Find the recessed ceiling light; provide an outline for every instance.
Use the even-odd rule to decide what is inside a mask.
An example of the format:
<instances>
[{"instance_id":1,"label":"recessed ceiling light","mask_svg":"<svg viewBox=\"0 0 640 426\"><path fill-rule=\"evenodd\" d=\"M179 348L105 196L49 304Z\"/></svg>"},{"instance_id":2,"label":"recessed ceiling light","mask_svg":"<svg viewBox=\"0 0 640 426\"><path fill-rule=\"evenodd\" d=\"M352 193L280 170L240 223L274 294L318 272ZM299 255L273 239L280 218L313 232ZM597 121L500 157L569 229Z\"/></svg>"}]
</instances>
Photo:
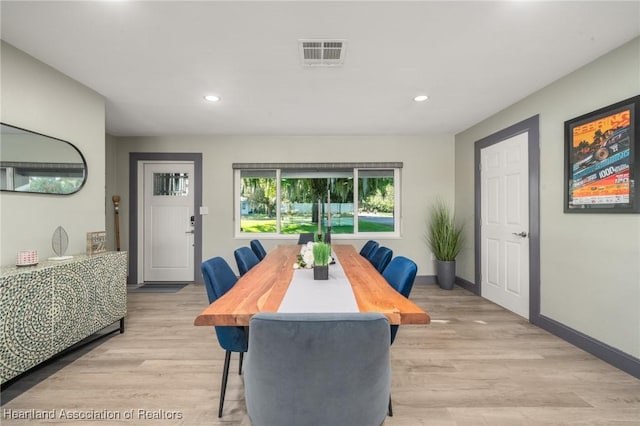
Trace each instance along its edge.
<instances>
[{"instance_id":1,"label":"recessed ceiling light","mask_svg":"<svg viewBox=\"0 0 640 426\"><path fill-rule=\"evenodd\" d=\"M221 99L219 96L215 95L207 95L203 97L205 98L204 99L209 102L217 102L221 100Z\"/></svg>"},{"instance_id":2,"label":"recessed ceiling light","mask_svg":"<svg viewBox=\"0 0 640 426\"><path fill-rule=\"evenodd\" d=\"M427 100L428 98L428 96L426 95L419 95L415 97L414 96L414 101L419 102L423 102Z\"/></svg>"}]
</instances>

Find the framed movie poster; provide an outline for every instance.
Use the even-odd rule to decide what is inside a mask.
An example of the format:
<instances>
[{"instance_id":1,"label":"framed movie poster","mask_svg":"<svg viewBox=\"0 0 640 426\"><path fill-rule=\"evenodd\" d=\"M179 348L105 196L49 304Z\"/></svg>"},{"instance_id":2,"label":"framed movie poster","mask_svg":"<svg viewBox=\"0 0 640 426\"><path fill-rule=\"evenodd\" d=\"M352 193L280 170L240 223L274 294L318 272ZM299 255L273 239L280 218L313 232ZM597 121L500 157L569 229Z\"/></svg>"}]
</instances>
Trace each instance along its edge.
<instances>
[{"instance_id":1,"label":"framed movie poster","mask_svg":"<svg viewBox=\"0 0 640 426\"><path fill-rule=\"evenodd\" d=\"M640 209L635 181L640 173L639 163L637 157L640 150L640 95L639 95L565 122L565 212L588 213L639 213Z\"/></svg>"}]
</instances>

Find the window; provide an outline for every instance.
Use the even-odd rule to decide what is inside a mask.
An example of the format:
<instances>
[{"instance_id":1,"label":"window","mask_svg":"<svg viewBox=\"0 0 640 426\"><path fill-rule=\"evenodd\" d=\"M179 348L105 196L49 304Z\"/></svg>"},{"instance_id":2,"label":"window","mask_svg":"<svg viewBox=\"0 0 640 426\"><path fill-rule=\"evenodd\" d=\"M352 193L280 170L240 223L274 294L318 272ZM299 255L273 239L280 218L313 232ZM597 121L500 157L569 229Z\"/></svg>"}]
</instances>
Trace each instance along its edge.
<instances>
[{"instance_id":1,"label":"window","mask_svg":"<svg viewBox=\"0 0 640 426\"><path fill-rule=\"evenodd\" d=\"M329 219L331 219L332 234L345 233L353 234L353 170L337 170L322 172L303 170L282 170L280 179L281 195L280 203L281 207L281 225L280 234L296 234L310 232L324 233L329 225ZM331 204L331 213L329 216L329 199Z\"/></svg>"},{"instance_id":2,"label":"window","mask_svg":"<svg viewBox=\"0 0 640 426\"><path fill-rule=\"evenodd\" d=\"M325 233L330 225L332 234L360 235L373 234L378 235L397 235L399 231L399 179L402 163L372 163L270 164L252 164L234 164L236 188L236 235L272 234L277 235L297 234L310 232Z\"/></svg>"},{"instance_id":3,"label":"window","mask_svg":"<svg viewBox=\"0 0 640 426\"><path fill-rule=\"evenodd\" d=\"M395 228L395 199L394 170L358 170L358 230L361 232L394 232Z\"/></svg>"},{"instance_id":4,"label":"window","mask_svg":"<svg viewBox=\"0 0 640 426\"><path fill-rule=\"evenodd\" d=\"M240 219L240 232L245 233L273 233L277 232L277 195L277 182L275 170L242 170L240 173L240 201L239 205Z\"/></svg>"},{"instance_id":5,"label":"window","mask_svg":"<svg viewBox=\"0 0 640 426\"><path fill-rule=\"evenodd\" d=\"M153 173L153 196L188 196L189 188L189 178L188 173Z\"/></svg>"}]
</instances>

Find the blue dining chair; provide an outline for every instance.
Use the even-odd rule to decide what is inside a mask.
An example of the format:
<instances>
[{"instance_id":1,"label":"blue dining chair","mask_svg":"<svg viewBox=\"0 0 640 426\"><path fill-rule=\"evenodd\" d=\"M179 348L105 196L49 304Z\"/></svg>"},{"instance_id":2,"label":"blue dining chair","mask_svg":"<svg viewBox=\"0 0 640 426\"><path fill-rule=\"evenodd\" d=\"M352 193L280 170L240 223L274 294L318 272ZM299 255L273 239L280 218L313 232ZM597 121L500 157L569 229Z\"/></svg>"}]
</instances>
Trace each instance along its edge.
<instances>
[{"instance_id":1,"label":"blue dining chair","mask_svg":"<svg viewBox=\"0 0 640 426\"><path fill-rule=\"evenodd\" d=\"M413 286L417 272L417 266L415 262L403 256L394 257L384 270L382 274L386 281L399 293L408 298ZM399 327L398 325L390 325L390 343L393 344ZM390 396L388 409L389 417L393 415L392 403Z\"/></svg>"},{"instance_id":2,"label":"blue dining chair","mask_svg":"<svg viewBox=\"0 0 640 426\"><path fill-rule=\"evenodd\" d=\"M372 240L368 240L363 246L360 251L360 255L366 258L369 258L369 255L379 247L379 245L376 241Z\"/></svg>"},{"instance_id":3,"label":"blue dining chair","mask_svg":"<svg viewBox=\"0 0 640 426\"><path fill-rule=\"evenodd\" d=\"M242 276L252 268L260 262L260 261L251 248L247 247L242 247L234 250L234 255L239 272L240 276Z\"/></svg>"},{"instance_id":4,"label":"blue dining chair","mask_svg":"<svg viewBox=\"0 0 640 426\"><path fill-rule=\"evenodd\" d=\"M406 298L408 298L413 286L417 272L417 266L415 262L403 256L394 257L384 270L382 274L385 279L395 290ZM398 329L398 325L391 325L391 343L393 343Z\"/></svg>"},{"instance_id":5,"label":"blue dining chair","mask_svg":"<svg viewBox=\"0 0 640 426\"><path fill-rule=\"evenodd\" d=\"M228 326L214 326L218 341L221 347L226 351L222 379L219 405L218 418L222 417L223 408L228 376L231 353L236 352L240 353L239 375L242 371L243 353L248 351L248 331L244 327ZM237 281L236 275L223 258L219 257L215 257L205 261L201 264L201 268L204 279L209 302L212 303L226 293L234 286Z\"/></svg>"},{"instance_id":6,"label":"blue dining chair","mask_svg":"<svg viewBox=\"0 0 640 426\"><path fill-rule=\"evenodd\" d=\"M374 267L378 270L378 272L382 273L389 263L393 255L393 251L387 247L383 246L379 246L375 251L370 257L369 260Z\"/></svg>"},{"instance_id":7,"label":"blue dining chair","mask_svg":"<svg viewBox=\"0 0 640 426\"><path fill-rule=\"evenodd\" d=\"M252 250L258 259L261 261L263 260L267 253L260 241L256 239L255 239L250 242L250 246Z\"/></svg>"},{"instance_id":8,"label":"blue dining chair","mask_svg":"<svg viewBox=\"0 0 640 426\"><path fill-rule=\"evenodd\" d=\"M309 242L314 242L315 240L315 234L313 233L300 233L299 236L297 244L301 245L306 244Z\"/></svg>"},{"instance_id":9,"label":"blue dining chair","mask_svg":"<svg viewBox=\"0 0 640 426\"><path fill-rule=\"evenodd\" d=\"M389 323L387 318L379 313L278 313L262 312L254 315L250 321L250 343L244 375L245 399L248 415L253 425L338 425L342 426L363 425L381 425L387 414L387 400L390 394L391 371L390 366Z\"/></svg>"}]
</instances>

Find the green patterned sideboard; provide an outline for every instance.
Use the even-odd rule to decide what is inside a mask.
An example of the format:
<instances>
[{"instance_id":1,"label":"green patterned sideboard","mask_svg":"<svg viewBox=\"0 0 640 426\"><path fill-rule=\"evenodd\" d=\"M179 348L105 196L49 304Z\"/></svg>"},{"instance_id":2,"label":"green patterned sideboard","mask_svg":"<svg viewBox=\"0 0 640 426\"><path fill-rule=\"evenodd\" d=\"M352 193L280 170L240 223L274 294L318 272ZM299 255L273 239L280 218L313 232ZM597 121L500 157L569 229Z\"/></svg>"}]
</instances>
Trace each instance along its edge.
<instances>
[{"instance_id":1,"label":"green patterned sideboard","mask_svg":"<svg viewBox=\"0 0 640 426\"><path fill-rule=\"evenodd\" d=\"M35 266L21 267L4 267L0 269L0 380L4 383L57 354L111 324L120 321L122 332L126 313L126 286L127 252L108 252L91 256L80 255L66 261L45 261Z\"/></svg>"}]
</instances>

